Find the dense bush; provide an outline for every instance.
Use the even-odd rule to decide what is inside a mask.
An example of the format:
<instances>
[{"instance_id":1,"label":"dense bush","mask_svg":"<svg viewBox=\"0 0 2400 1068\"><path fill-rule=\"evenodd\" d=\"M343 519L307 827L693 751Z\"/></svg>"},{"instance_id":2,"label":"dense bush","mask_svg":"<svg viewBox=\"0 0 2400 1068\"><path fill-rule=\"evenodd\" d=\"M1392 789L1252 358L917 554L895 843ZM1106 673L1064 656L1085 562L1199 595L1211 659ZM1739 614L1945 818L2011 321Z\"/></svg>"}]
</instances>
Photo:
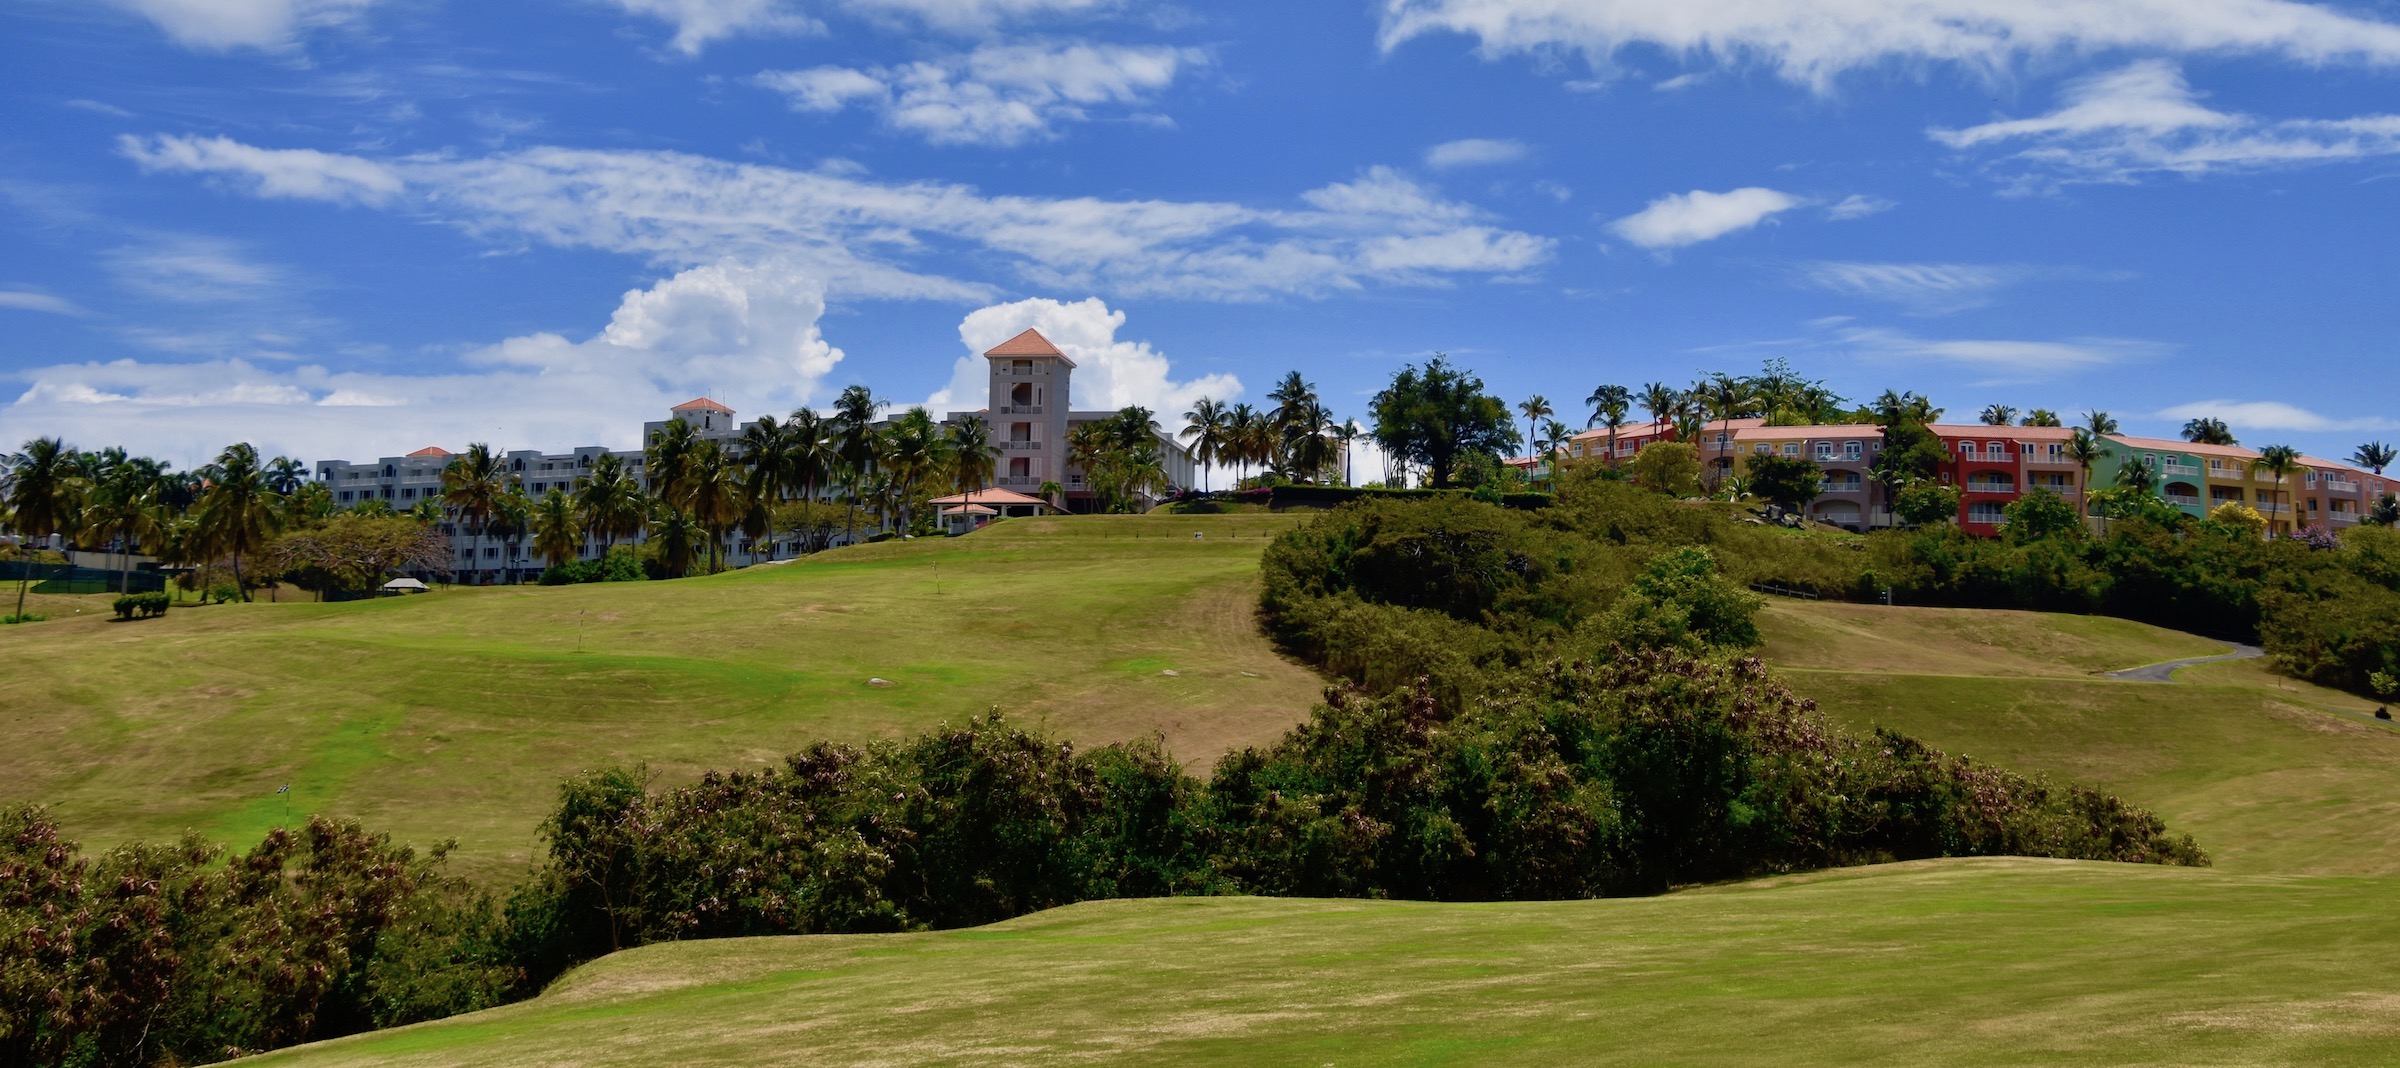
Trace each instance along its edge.
<instances>
[{"instance_id":1,"label":"dense bush","mask_svg":"<svg viewBox=\"0 0 2400 1068\"><path fill-rule=\"evenodd\" d=\"M194 1063L484 1007L519 989L523 972L507 963L490 904L441 871L443 850L424 857L348 822L313 819L298 833L280 830L228 864L219 849L194 836L174 845L125 845L93 859L80 853L37 807L0 810L0 1063L13 1065Z\"/></svg>"},{"instance_id":2,"label":"dense bush","mask_svg":"<svg viewBox=\"0 0 2400 1068\"><path fill-rule=\"evenodd\" d=\"M574 561L546 568L538 580L539 584L547 586L599 582L642 581L649 578L640 555L633 546L613 546L602 558Z\"/></svg>"},{"instance_id":3,"label":"dense bush","mask_svg":"<svg viewBox=\"0 0 2400 1068\"><path fill-rule=\"evenodd\" d=\"M123 620L163 616L173 604L171 596L162 591L123 595L114 599L112 607L117 618Z\"/></svg>"}]
</instances>

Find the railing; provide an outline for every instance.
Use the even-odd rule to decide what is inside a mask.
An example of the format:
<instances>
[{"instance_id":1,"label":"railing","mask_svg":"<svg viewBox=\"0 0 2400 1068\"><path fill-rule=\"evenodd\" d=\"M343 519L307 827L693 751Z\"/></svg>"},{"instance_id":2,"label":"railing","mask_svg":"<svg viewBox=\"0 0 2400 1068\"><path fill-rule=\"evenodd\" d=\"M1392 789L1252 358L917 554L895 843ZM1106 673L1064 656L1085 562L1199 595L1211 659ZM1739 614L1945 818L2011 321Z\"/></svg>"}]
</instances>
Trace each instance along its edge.
<instances>
[{"instance_id":1,"label":"railing","mask_svg":"<svg viewBox=\"0 0 2400 1068\"><path fill-rule=\"evenodd\" d=\"M2160 470L2163 476L2199 477L2203 474L2203 470L2197 466L2177 463L2166 463L2161 465Z\"/></svg>"},{"instance_id":2,"label":"railing","mask_svg":"<svg viewBox=\"0 0 2400 1068\"><path fill-rule=\"evenodd\" d=\"M1004 488L1015 487L1038 487L1042 479L1036 476L1002 476L995 480L997 485Z\"/></svg>"},{"instance_id":3,"label":"railing","mask_svg":"<svg viewBox=\"0 0 2400 1068\"><path fill-rule=\"evenodd\" d=\"M2027 464L2038 466L2071 467L2079 466L2075 461L2062 454L2058 455L2053 455L2045 453L2037 453L2025 457Z\"/></svg>"},{"instance_id":4,"label":"railing","mask_svg":"<svg viewBox=\"0 0 2400 1068\"><path fill-rule=\"evenodd\" d=\"M2360 484L2354 481L2327 478L2322 480L2323 487L2330 492L2354 493L2359 490Z\"/></svg>"},{"instance_id":5,"label":"railing","mask_svg":"<svg viewBox=\"0 0 2400 1068\"><path fill-rule=\"evenodd\" d=\"M2252 506L2263 514L2276 515L2284 514L2291 511L2290 505L2281 503L2259 503Z\"/></svg>"},{"instance_id":6,"label":"railing","mask_svg":"<svg viewBox=\"0 0 2400 1068\"><path fill-rule=\"evenodd\" d=\"M1825 482L1820 485L1820 494L1850 494L1864 492L1866 487L1864 482L1851 481L1853 482Z\"/></svg>"},{"instance_id":7,"label":"railing","mask_svg":"<svg viewBox=\"0 0 2400 1068\"><path fill-rule=\"evenodd\" d=\"M2163 499L2171 504L2197 507L2202 503L2201 498L2196 495L2182 494L2162 494Z\"/></svg>"},{"instance_id":8,"label":"railing","mask_svg":"<svg viewBox=\"0 0 2400 1068\"><path fill-rule=\"evenodd\" d=\"M998 410L998 414L1007 415L1043 415L1043 407L1038 405L1002 405Z\"/></svg>"},{"instance_id":9,"label":"railing","mask_svg":"<svg viewBox=\"0 0 2400 1068\"><path fill-rule=\"evenodd\" d=\"M2332 512L2328 514L2330 522L2335 525L2348 525L2357 523L2361 517L2356 513L2344 512Z\"/></svg>"},{"instance_id":10,"label":"railing","mask_svg":"<svg viewBox=\"0 0 2400 1068\"><path fill-rule=\"evenodd\" d=\"M1036 451L1042 448L1042 443L1037 441L1012 441L997 442L997 447L1004 451Z\"/></svg>"}]
</instances>

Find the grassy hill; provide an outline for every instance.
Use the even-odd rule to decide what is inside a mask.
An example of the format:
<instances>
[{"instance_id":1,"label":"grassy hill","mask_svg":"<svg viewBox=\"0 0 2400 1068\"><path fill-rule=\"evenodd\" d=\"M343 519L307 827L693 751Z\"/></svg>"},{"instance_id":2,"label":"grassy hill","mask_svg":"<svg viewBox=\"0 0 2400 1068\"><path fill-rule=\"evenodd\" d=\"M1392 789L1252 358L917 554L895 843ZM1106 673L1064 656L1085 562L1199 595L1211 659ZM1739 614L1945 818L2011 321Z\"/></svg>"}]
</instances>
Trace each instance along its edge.
<instances>
[{"instance_id":1,"label":"grassy hill","mask_svg":"<svg viewBox=\"0 0 2400 1068\"><path fill-rule=\"evenodd\" d=\"M1768 657L1840 722L1895 725L1957 753L2100 784L2157 809L2219 858L2209 871L1998 858L1920 862L1691 889L1655 899L1493 904L1207 899L1090 903L974 930L908 935L734 940L645 947L580 968L539 999L492 1012L284 1052L265 1062L319 1068L356 1065L1056 1063L1130 1060L1198 1064L2385 1064L2400 1043L2400 915L2388 906L2400 884L2400 732L2370 719L2356 699L2272 678L2253 661L2187 668L2172 685L2105 679L2103 671L2227 651L2223 644L2115 619L1775 602L1763 618Z\"/></svg>"},{"instance_id":2,"label":"grassy hill","mask_svg":"<svg viewBox=\"0 0 2400 1068\"><path fill-rule=\"evenodd\" d=\"M449 590L414 597L342 604L278 603L180 609L157 621L106 622L108 598L47 598L49 622L8 628L0 700L0 801L42 801L86 844L175 836L188 828L245 845L290 813L350 814L420 845L455 835L461 871L504 879L521 872L562 777L607 762L644 760L669 781L715 767L765 764L822 737L856 741L910 733L996 705L1080 741L1103 742L1163 731L1172 750L1194 761L1275 737L1306 713L1322 686L1315 674L1277 656L1255 626L1256 564L1266 539L1292 521L1273 515L1012 520L966 538L864 546L719 576L662 583Z\"/></svg>"}]
</instances>

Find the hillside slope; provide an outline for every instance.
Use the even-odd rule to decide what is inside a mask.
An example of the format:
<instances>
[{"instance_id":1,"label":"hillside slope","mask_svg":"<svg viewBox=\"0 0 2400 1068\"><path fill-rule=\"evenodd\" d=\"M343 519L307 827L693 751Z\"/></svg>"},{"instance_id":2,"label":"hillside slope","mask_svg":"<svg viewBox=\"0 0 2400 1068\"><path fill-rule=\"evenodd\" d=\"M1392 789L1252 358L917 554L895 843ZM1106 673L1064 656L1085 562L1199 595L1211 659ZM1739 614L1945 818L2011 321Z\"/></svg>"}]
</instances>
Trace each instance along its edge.
<instances>
[{"instance_id":1,"label":"hillside slope","mask_svg":"<svg viewBox=\"0 0 2400 1068\"><path fill-rule=\"evenodd\" d=\"M1161 732L1184 759L1207 762L1232 746L1269 741L1306 714L1322 687L1317 675L1278 656L1255 626L1256 564L1267 538L1292 520L1264 515L1013 520L965 538L864 546L714 577L669 582L437 591L420 597L340 604L280 603L180 609L159 620L112 624L93 615L9 629L9 664L0 685L0 802L43 801L86 844L173 837L188 828L244 845L279 821L312 812L349 815L420 846L456 836L461 871L506 880L522 870L562 777L613 761L646 761L665 779L771 761L818 739L859 741L908 734L996 706L1078 741L1104 742Z\"/></svg>"}]
</instances>

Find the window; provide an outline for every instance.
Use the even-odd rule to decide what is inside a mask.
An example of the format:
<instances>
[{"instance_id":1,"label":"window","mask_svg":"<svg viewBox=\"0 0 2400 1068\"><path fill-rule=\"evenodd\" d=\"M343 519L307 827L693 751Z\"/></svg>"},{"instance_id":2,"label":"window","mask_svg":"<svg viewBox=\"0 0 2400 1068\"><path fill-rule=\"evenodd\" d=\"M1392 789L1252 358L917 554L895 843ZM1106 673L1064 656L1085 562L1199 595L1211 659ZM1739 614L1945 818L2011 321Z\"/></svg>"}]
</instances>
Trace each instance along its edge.
<instances>
[{"instance_id":1,"label":"window","mask_svg":"<svg viewBox=\"0 0 2400 1068\"><path fill-rule=\"evenodd\" d=\"M1816 442L1814 446L1814 458L1819 461L1831 460L1833 456L1833 445L1829 442Z\"/></svg>"},{"instance_id":2,"label":"window","mask_svg":"<svg viewBox=\"0 0 2400 1068\"><path fill-rule=\"evenodd\" d=\"M1031 374L1033 369L1033 362L1029 359L1017 359L1011 361L1010 368L1011 374L1027 375Z\"/></svg>"},{"instance_id":3,"label":"window","mask_svg":"<svg viewBox=\"0 0 2400 1068\"><path fill-rule=\"evenodd\" d=\"M1959 447L1960 456L1968 460L1975 460L1979 458L1979 450L1976 442L1962 442Z\"/></svg>"},{"instance_id":4,"label":"window","mask_svg":"<svg viewBox=\"0 0 2400 1068\"><path fill-rule=\"evenodd\" d=\"M405 499L414 499L416 495L416 488L407 488L402 490L402 497Z\"/></svg>"},{"instance_id":5,"label":"window","mask_svg":"<svg viewBox=\"0 0 2400 1068\"><path fill-rule=\"evenodd\" d=\"M1968 523L1998 525L2005 522L2005 512L1998 502L1983 501L1972 504L1968 510Z\"/></svg>"},{"instance_id":6,"label":"window","mask_svg":"<svg viewBox=\"0 0 2400 1068\"><path fill-rule=\"evenodd\" d=\"M1762 456L1771 455L1771 446L1766 443L1758 443L1754 445L1754 454Z\"/></svg>"},{"instance_id":7,"label":"window","mask_svg":"<svg viewBox=\"0 0 2400 1068\"><path fill-rule=\"evenodd\" d=\"M2022 456L2030 458L2035 454L2035 447L2033 443L2028 442L2026 443L2021 443L2020 452Z\"/></svg>"},{"instance_id":8,"label":"window","mask_svg":"<svg viewBox=\"0 0 2400 1068\"><path fill-rule=\"evenodd\" d=\"M1862 443L1857 441L1845 442L1844 449L1844 459L1854 461L1862 458Z\"/></svg>"},{"instance_id":9,"label":"window","mask_svg":"<svg viewBox=\"0 0 2400 1068\"><path fill-rule=\"evenodd\" d=\"M1783 444L1782 451L1783 455L1788 458L1796 458L1799 454L1799 447L1797 443L1790 443L1788 442Z\"/></svg>"}]
</instances>

